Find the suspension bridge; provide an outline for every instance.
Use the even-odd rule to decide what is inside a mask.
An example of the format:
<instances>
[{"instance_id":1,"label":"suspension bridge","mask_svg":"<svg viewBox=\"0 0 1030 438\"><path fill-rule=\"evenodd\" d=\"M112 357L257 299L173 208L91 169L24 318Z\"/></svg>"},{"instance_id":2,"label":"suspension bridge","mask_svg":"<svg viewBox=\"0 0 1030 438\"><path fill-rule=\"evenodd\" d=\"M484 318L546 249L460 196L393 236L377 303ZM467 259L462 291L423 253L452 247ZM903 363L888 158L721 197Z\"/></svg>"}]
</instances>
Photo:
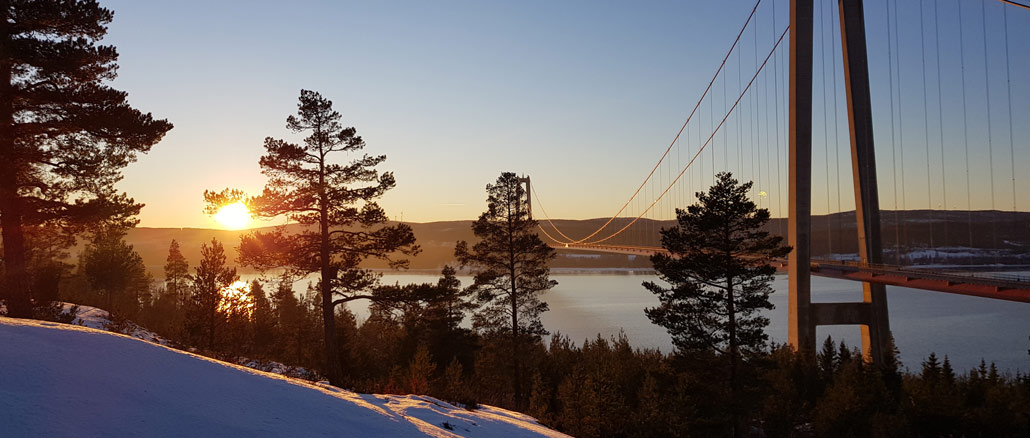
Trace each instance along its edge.
<instances>
[{"instance_id":1,"label":"suspension bridge","mask_svg":"<svg viewBox=\"0 0 1030 438\"><path fill-rule=\"evenodd\" d=\"M949 266L948 262L975 252L995 271L1030 260L1030 199L1021 189L1030 155L1030 136L1019 121L1030 121L1030 87L1018 79L1030 56L1024 44L1030 36L1030 7L1008 0L903 1L899 0L758 0L716 67L715 72L656 163L611 216L600 220L596 229L570 231L549 216L528 176L523 178L532 213L535 204L540 233L557 249L645 255L666 251L658 245L660 228L675 225L676 209L693 203L692 193L708 188L719 171L731 171L738 180L753 181L751 198L778 218L768 227L795 248L787 259L775 263L789 275L789 342L801 351L815 351L815 326L840 324L861 325L865 356L876 362L887 351L890 335L885 286L889 285L1030 303L1030 278L1013 275L975 273ZM862 282L863 301L848 303L811 302L810 275Z\"/></svg>"}]
</instances>

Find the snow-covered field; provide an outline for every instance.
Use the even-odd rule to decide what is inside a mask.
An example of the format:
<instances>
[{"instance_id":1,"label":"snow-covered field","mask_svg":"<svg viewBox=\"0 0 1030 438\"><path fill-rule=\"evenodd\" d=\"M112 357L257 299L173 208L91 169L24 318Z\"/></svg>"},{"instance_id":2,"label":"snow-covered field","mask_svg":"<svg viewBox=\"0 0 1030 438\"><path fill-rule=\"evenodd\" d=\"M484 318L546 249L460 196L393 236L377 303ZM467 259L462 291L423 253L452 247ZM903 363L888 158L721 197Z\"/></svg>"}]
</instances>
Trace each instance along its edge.
<instances>
[{"instance_id":1,"label":"snow-covered field","mask_svg":"<svg viewBox=\"0 0 1030 438\"><path fill-rule=\"evenodd\" d=\"M538 424L532 417L486 405L472 412L429 397L360 394L292 379L198 356L127 336L81 326L0 317L0 437L111 437L134 436L161 437L321 437L507 437L566 436Z\"/></svg>"}]
</instances>

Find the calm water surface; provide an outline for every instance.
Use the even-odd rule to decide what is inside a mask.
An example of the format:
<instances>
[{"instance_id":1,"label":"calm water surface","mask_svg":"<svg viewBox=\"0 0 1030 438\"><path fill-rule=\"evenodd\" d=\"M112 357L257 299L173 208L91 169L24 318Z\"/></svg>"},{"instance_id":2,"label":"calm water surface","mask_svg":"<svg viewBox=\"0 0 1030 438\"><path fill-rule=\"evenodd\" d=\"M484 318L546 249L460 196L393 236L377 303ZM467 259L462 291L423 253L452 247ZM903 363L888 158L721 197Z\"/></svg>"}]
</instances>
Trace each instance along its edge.
<instances>
[{"instance_id":1,"label":"calm water surface","mask_svg":"<svg viewBox=\"0 0 1030 438\"><path fill-rule=\"evenodd\" d=\"M887 286L891 328L906 368L918 370L921 362L931 351L941 357L947 354L956 370L967 370L979 364L981 358L996 362L1001 370L1027 372L1030 368L1030 304ZM624 331L634 347L658 348L667 352L672 351L671 339L664 329L651 323L643 312L645 308L657 305L657 298L640 285L645 281L657 281L654 275L552 275L559 285L542 296L551 309L542 316L544 326L553 333L559 332L577 342L599 335L609 337ZM815 302L861 301L861 284L851 281L812 277L812 295ZM787 276L776 276L771 300L776 309L766 313L771 322L767 331L772 341L783 343L787 338ZM860 345L860 326L822 326L817 331L818 346L828 334L854 347ZM438 277L430 275L385 275L384 283L402 283L436 282ZM350 304L361 320L367 315L367 305ZM461 277L463 286L471 283L471 277Z\"/></svg>"}]
</instances>

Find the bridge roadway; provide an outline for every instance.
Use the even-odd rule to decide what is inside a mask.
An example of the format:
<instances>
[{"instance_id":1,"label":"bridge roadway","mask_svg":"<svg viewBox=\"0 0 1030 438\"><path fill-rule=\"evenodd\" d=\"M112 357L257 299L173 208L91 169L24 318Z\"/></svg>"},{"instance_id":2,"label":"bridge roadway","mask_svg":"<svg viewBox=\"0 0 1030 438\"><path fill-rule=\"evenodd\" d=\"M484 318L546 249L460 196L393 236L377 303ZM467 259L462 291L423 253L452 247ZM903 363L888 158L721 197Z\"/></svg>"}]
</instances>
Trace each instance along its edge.
<instances>
[{"instance_id":1,"label":"bridge roadway","mask_svg":"<svg viewBox=\"0 0 1030 438\"><path fill-rule=\"evenodd\" d=\"M958 294L1020 302L1030 303L1030 278L1011 275L947 271L933 269L880 264L870 264L851 261L823 260L812 260L811 273L818 276ZM552 244L551 247L561 250L572 250L641 255L651 255L657 253L668 253L665 249L657 247L586 244ZM785 269L786 261L777 262L777 270Z\"/></svg>"}]
</instances>

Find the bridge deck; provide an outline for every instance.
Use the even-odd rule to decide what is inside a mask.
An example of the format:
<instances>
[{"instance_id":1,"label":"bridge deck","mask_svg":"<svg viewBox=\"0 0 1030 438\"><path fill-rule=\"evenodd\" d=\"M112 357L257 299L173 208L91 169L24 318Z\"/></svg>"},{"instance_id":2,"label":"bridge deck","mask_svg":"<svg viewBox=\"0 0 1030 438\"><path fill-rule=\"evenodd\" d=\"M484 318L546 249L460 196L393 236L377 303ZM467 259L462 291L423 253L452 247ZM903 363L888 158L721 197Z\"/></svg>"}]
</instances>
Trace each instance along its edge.
<instances>
[{"instance_id":1,"label":"bridge deck","mask_svg":"<svg viewBox=\"0 0 1030 438\"><path fill-rule=\"evenodd\" d=\"M1030 303L1030 278L1010 275L993 274L989 275L879 264L878 265L847 261L813 260L811 270L812 275L942 292ZM650 255L661 252L668 253L665 249L656 247L583 244L571 244L567 245L552 245L555 249L570 250L580 250L641 255ZM784 261L778 268L786 266Z\"/></svg>"}]
</instances>

